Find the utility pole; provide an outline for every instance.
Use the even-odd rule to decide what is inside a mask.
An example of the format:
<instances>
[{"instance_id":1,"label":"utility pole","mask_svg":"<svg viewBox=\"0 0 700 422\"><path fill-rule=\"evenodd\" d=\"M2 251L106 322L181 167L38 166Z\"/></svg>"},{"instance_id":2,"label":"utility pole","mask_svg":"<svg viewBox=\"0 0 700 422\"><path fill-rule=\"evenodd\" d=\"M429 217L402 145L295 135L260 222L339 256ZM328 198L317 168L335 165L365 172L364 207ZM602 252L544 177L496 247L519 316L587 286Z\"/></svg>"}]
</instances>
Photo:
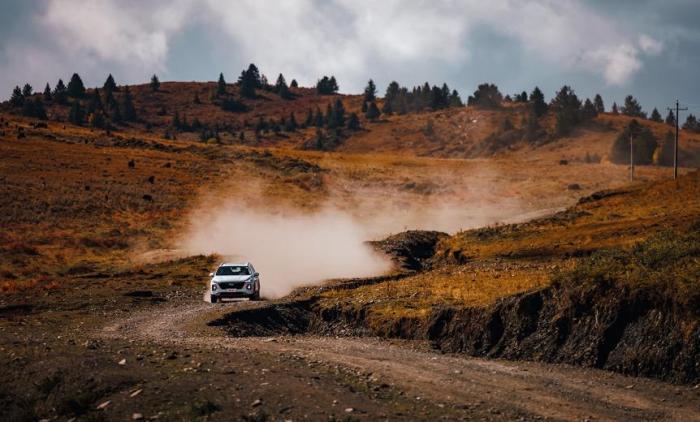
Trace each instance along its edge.
<instances>
[{"instance_id":1,"label":"utility pole","mask_svg":"<svg viewBox=\"0 0 700 422\"><path fill-rule=\"evenodd\" d=\"M679 112L688 110L688 107L680 108L678 99L676 100L675 111L676 112L675 117L675 131L674 154L674 179L677 179L678 175L678 156L679 134L679 123L680 119ZM673 108L667 108L667 110L673 110Z\"/></svg>"}]
</instances>

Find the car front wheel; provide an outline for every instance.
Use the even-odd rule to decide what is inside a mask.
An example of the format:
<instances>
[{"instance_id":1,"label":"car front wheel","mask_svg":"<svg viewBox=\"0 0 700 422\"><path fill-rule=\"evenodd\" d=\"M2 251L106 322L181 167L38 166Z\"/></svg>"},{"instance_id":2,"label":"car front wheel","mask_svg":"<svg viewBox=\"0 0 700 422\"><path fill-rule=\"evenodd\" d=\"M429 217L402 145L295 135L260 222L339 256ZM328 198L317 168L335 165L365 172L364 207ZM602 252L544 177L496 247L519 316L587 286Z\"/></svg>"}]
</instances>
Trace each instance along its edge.
<instances>
[{"instance_id":1,"label":"car front wheel","mask_svg":"<svg viewBox=\"0 0 700 422\"><path fill-rule=\"evenodd\" d=\"M211 296L211 303L217 303L218 299L216 296Z\"/></svg>"}]
</instances>

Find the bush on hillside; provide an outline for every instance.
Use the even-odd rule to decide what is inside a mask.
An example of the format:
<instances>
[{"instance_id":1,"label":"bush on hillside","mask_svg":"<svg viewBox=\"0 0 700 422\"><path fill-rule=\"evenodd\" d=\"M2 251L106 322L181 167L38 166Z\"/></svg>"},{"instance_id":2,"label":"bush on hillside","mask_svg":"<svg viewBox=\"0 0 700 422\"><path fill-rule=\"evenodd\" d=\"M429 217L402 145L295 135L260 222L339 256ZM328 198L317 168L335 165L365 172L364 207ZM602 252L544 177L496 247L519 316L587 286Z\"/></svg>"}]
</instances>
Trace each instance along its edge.
<instances>
[{"instance_id":1,"label":"bush on hillside","mask_svg":"<svg viewBox=\"0 0 700 422\"><path fill-rule=\"evenodd\" d=\"M629 250L619 249L600 251L581 261L574 270L559 275L553 280L560 285L576 289L595 289L599 287L614 287L638 294L655 306L679 309L700 315L700 239L700 221L693 225L688 233L681 235L671 232L663 232L637 244Z\"/></svg>"},{"instance_id":2,"label":"bush on hillside","mask_svg":"<svg viewBox=\"0 0 700 422\"><path fill-rule=\"evenodd\" d=\"M634 151L634 161L635 165L645 165L652 164L654 153L658 145L657 140L649 128L638 123L637 120L632 120L623 130L618 136L613 144L610 156L612 162L618 164L627 164L630 160L630 135L632 139Z\"/></svg>"}]
</instances>

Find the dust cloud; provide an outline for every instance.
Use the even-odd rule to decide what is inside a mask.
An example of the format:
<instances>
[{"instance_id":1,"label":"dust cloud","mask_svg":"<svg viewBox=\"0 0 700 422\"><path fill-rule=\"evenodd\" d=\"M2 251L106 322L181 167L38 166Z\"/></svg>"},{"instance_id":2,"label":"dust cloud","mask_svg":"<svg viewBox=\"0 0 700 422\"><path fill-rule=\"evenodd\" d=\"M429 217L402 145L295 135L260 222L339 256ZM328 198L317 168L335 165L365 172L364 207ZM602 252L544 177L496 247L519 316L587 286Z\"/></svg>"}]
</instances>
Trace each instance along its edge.
<instances>
[{"instance_id":1,"label":"dust cloud","mask_svg":"<svg viewBox=\"0 0 700 422\"><path fill-rule=\"evenodd\" d=\"M367 230L349 215L333 210L327 210L312 214L286 213L269 214L261 211L242 208L232 208L215 211L206 218L199 218L194 222L190 235L184 242L184 248L190 253L217 253L229 260L249 260L261 274L261 295L267 298L276 298L288 294L296 287L318 283L326 279L353 277L368 277L384 273L391 268L391 263L365 243Z\"/></svg>"},{"instance_id":2,"label":"dust cloud","mask_svg":"<svg viewBox=\"0 0 700 422\"><path fill-rule=\"evenodd\" d=\"M268 192L270 183L251 179L205 201L190 215L190 225L178 247L188 254L219 254L227 260L252 262L261 274L261 292L264 297L273 298L284 296L299 286L317 284L327 279L377 276L391 270L391 262L368 246L367 240L378 240L399 232L418 229L443 231L449 233L502 222L515 222L527 211L533 211L532 207L524 206L520 197L488 182L494 178L482 167L479 174L485 179L458 179L451 175L424 175L433 189L429 196L390 182L382 185L376 183L361 187L336 183L331 185L324 198L308 207L268 198L262 192ZM294 197L288 193L283 198Z\"/></svg>"}]
</instances>

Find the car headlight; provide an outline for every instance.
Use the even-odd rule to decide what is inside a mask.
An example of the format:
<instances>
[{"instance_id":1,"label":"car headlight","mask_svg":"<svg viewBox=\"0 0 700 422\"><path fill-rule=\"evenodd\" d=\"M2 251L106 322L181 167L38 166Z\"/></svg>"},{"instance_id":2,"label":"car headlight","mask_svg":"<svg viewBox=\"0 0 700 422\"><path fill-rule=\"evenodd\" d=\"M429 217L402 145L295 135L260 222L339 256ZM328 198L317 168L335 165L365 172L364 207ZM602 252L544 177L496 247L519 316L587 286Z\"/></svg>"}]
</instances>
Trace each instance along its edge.
<instances>
[{"instance_id":1,"label":"car headlight","mask_svg":"<svg viewBox=\"0 0 700 422\"><path fill-rule=\"evenodd\" d=\"M246 288L247 290L251 290L252 286L252 285L250 282L246 284Z\"/></svg>"},{"instance_id":2,"label":"car headlight","mask_svg":"<svg viewBox=\"0 0 700 422\"><path fill-rule=\"evenodd\" d=\"M213 283L212 284L211 289L212 291L216 291L218 287L217 284Z\"/></svg>"}]
</instances>

